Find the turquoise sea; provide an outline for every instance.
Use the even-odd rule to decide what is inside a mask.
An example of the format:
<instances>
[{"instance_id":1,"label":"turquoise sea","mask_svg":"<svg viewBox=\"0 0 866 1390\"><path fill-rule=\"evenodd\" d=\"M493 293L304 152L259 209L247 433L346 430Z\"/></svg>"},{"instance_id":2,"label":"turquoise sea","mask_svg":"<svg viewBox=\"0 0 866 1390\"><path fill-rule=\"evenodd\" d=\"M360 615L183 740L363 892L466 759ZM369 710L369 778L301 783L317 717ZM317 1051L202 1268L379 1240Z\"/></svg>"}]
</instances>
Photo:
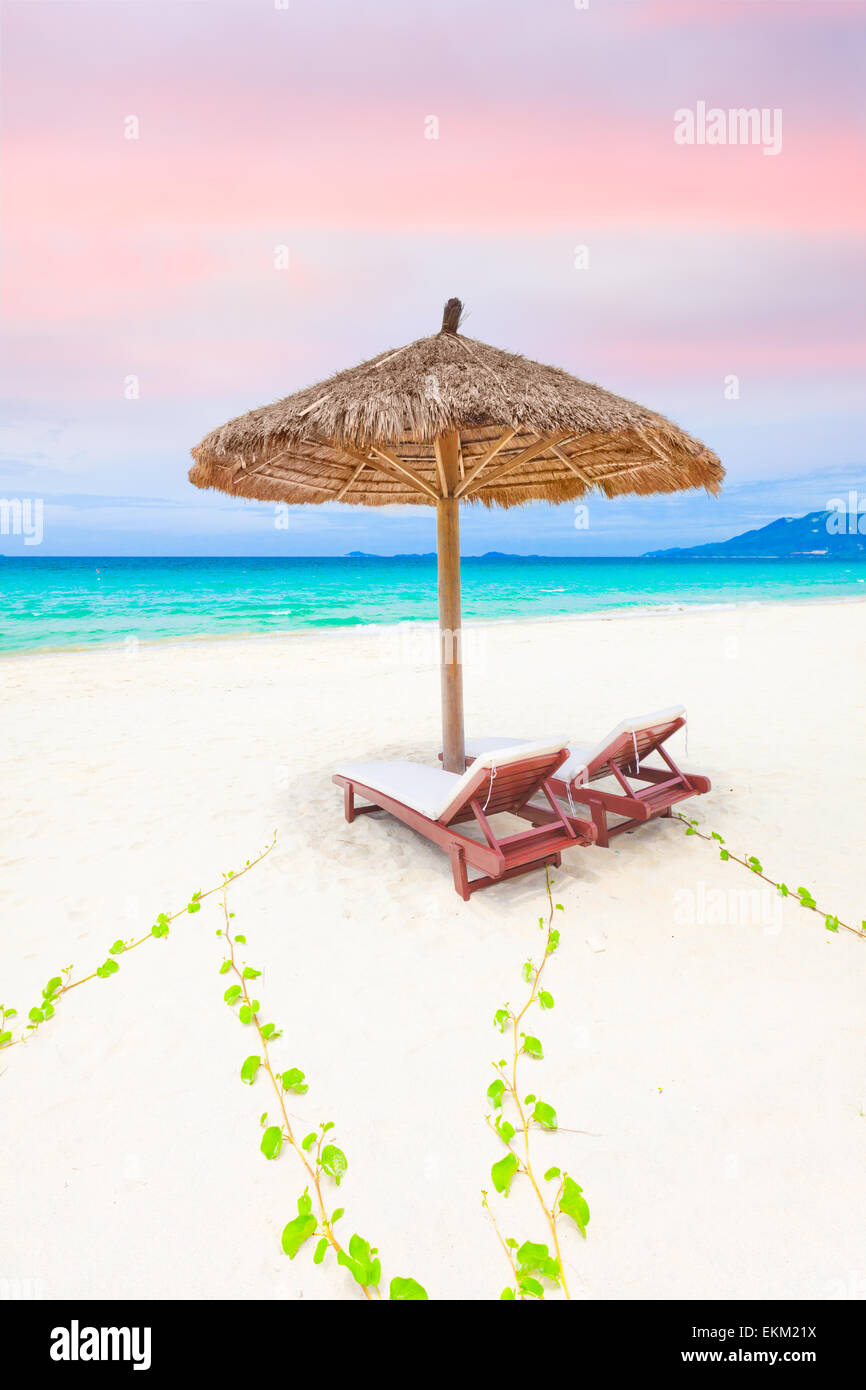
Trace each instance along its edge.
<instances>
[{"instance_id":1,"label":"turquoise sea","mask_svg":"<svg viewBox=\"0 0 866 1390\"><path fill-rule=\"evenodd\" d=\"M436 619L436 562L431 556L383 558L0 558L0 653L121 643L131 635L142 641L264 633ZM723 605L784 600L866 596L866 561L819 559L782 560L694 559L594 559L490 556L463 559L463 615L467 621L552 617L626 610L669 610L688 605Z\"/></svg>"}]
</instances>

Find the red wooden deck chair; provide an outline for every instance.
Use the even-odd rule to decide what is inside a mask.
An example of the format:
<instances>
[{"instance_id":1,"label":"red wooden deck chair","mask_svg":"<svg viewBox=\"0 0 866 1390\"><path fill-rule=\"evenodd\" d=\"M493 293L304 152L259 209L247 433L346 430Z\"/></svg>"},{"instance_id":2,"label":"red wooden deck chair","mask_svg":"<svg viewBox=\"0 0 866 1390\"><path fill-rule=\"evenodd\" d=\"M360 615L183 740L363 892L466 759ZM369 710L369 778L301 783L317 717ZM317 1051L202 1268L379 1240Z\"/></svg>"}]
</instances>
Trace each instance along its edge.
<instances>
[{"instance_id":1,"label":"red wooden deck chair","mask_svg":"<svg viewBox=\"0 0 866 1390\"><path fill-rule=\"evenodd\" d=\"M510 747L490 749L473 761L462 775L412 762L376 762L344 765L334 770L333 781L344 788L345 818L351 823L356 815L383 809L449 852L455 889L465 901L479 889L548 864L559 865L562 849L593 843L597 833L593 823L565 815L554 794L551 778L569 756L564 740L512 743ZM499 837L490 825L490 817L506 812L532 821L532 829ZM454 827L474 820L484 840L472 838ZM528 809L528 802L540 792L547 802ZM469 866L481 871L479 877L468 878ZM372 805L355 806L356 794Z\"/></svg>"},{"instance_id":2,"label":"red wooden deck chair","mask_svg":"<svg viewBox=\"0 0 866 1390\"><path fill-rule=\"evenodd\" d=\"M642 718L625 720L594 746L570 745L568 759L559 769L551 784L557 796L568 800L572 815L574 802L589 806L599 845L607 847L611 836L633 828L658 816L670 816L673 805L692 796L709 792L711 785L709 778L682 772L664 746L668 739L686 724L686 712L684 706L676 706ZM509 746L507 739L478 739L466 741L467 757L482 754L488 745ZM606 778L613 778L618 785L616 790L605 790L589 785ZM647 766L646 760L656 754L665 766ZM609 824L608 813L625 818L617 823Z\"/></svg>"}]
</instances>

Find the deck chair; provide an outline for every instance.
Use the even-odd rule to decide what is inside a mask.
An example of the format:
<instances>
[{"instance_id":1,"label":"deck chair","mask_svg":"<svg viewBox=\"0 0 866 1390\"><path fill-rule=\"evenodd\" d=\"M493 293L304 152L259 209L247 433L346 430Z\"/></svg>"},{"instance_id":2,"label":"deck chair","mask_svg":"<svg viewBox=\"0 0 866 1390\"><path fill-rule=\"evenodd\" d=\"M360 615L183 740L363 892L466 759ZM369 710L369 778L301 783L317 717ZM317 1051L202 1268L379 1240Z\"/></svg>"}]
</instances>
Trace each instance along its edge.
<instances>
[{"instance_id":1,"label":"deck chair","mask_svg":"<svg viewBox=\"0 0 866 1390\"><path fill-rule=\"evenodd\" d=\"M564 739L541 742L512 742L508 748L490 749L473 761L462 775L408 761L345 764L334 770L333 781L343 787L346 820L382 808L447 851L450 857L455 889L466 902L473 891L550 864L558 867L563 849L594 843L597 833L593 823L565 815L554 793L551 778L569 758ZM494 832L489 818L505 812L530 820L533 828L501 837ZM484 839L475 839L455 828L458 824L474 820ZM527 811L529 801L540 793L546 802ZM469 879L468 867L480 870L479 876ZM356 795L372 804L356 806Z\"/></svg>"},{"instance_id":2,"label":"deck chair","mask_svg":"<svg viewBox=\"0 0 866 1390\"><path fill-rule=\"evenodd\" d=\"M574 804L588 805L600 847L608 847L610 837L660 816L670 816L675 804L690 797L708 792L711 786L709 778L681 771L664 745L687 722L684 706L676 706L641 718L624 720L593 746L569 745L567 760L559 767L551 783L557 797L568 801L572 816ZM467 740L467 759L483 754L489 746L508 747L512 741L500 738ZM616 780L619 790L603 790L590 784L610 776ZM646 760L656 754L665 766L648 766ZM618 823L609 823L608 814L626 818Z\"/></svg>"}]
</instances>

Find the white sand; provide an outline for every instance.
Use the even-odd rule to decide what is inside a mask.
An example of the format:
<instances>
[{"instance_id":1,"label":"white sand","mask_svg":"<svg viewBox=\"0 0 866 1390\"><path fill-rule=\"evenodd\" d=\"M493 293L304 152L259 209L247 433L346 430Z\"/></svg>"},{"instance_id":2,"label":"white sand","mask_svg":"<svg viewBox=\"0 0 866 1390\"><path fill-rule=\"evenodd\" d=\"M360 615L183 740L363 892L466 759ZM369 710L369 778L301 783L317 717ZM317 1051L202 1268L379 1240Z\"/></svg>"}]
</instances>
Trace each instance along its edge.
<instances>
[{"instance_id":1,"label":"white sand","mask_svg":"<svg viewBox=\"0 0 866 1390\"><path fill-rule=\"evenodd\" d=\"M447 858L402 826L374 816L346 825L329 770L338 756L436 759L438 676L417 633L362 631L9 658L0 665L5 721L2 1001L26 1009L59 966L92 969L118 935L132 936L256 851L277 828L278 849L235 890L236 928L246 932L265 1011L285 1027L274 1057L308 1072L310 1093L291 1102L302 1132L319 1118L334 1119L351 1167L341 1189L344 1239L356 1229L380 1247L385 1275L413 1273L435 1298L495 1298L508 1272L478 1199L499 1150L483 1121L490 1060L504 1054L490 1017L500 1002L521 999L520 963L538 944L544 881L531 874L461 901L453 891ZM862 1179L866 1123L864 1044L865 941L827 933L820 919L791 903L737 897L758 883L670 821L658 821L602 850L574 850L557 876L563 946L548 970L556 1011L533 1019L548 1059L524 1066L525 1086L556 1102L562 1126L594 1132L537 1136L539 1164L560 1163L580 1180L593 1211L589 1239L562 1238L573 1292L582 1297L866 1297ZM263 1082L243 1087L237 1071L254 1042L222 1002L218 908L212 903L130 957L115 977L72 992L33 1042L0 1058L4 1155L1 1279L8 1293L29 1279L45 1297L337 1297L358 1294L345 1271L282 1255L278 1237L304 1185L292 1153L268 1164L259 1153L258 1113L275 1109ZM664 617L507 624L474 629L466 678L467 730L595 737L623 716L683 701L690 711L688 766L712 776L713 793L691 804L701 820L850 922L866 915L863 691L866 686L866 604L853 602L756 607ZM517 1185L502 1212L506 1234L545 1239L541 1215ZM705 921L722 890L725 922Z\"/></svg>"}]
</instances>

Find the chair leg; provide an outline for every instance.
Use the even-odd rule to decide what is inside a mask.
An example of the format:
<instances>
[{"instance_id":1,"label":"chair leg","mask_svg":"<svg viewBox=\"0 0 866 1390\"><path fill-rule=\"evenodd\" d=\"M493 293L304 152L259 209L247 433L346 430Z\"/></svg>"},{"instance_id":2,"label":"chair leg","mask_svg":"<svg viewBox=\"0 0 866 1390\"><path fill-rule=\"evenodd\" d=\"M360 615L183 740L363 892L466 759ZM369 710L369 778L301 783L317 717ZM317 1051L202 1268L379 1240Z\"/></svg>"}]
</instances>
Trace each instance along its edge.
<instances>
[{"instance_id":1,"label":"chair leg","mask_svg":"<svg viewBox=\"0 0 866 1390\"><path fill-rule=\"evenodd\" d=\"M609 847L609 839L606 812L604 806L599 803L592 802L590 807L592 821L596 828L597 832L597 837L596 844L602 847Z\"/></svg>"},{"instance_id":2,"label":"chair leg","mask_svg":"<svg viewBox=\"0 0 866 1390\"><path fill-rule=\"evenodd\" d=\"M470 900L470 889L466 867L464 850L458 845L452 844L449 849L455 889L465 902Z\"/></svg>"},{"instance_id":3,"label":"chair leg","mask_svg":"<svg viewBox=\"0 0 866 1390\"><path fill-rule=\"evenodd\" d=\"M346 821L352 823L355 815L354 802L354 788L350 785L346 785L344 789L344 808Z\"/></svg>"}]
</instances>

